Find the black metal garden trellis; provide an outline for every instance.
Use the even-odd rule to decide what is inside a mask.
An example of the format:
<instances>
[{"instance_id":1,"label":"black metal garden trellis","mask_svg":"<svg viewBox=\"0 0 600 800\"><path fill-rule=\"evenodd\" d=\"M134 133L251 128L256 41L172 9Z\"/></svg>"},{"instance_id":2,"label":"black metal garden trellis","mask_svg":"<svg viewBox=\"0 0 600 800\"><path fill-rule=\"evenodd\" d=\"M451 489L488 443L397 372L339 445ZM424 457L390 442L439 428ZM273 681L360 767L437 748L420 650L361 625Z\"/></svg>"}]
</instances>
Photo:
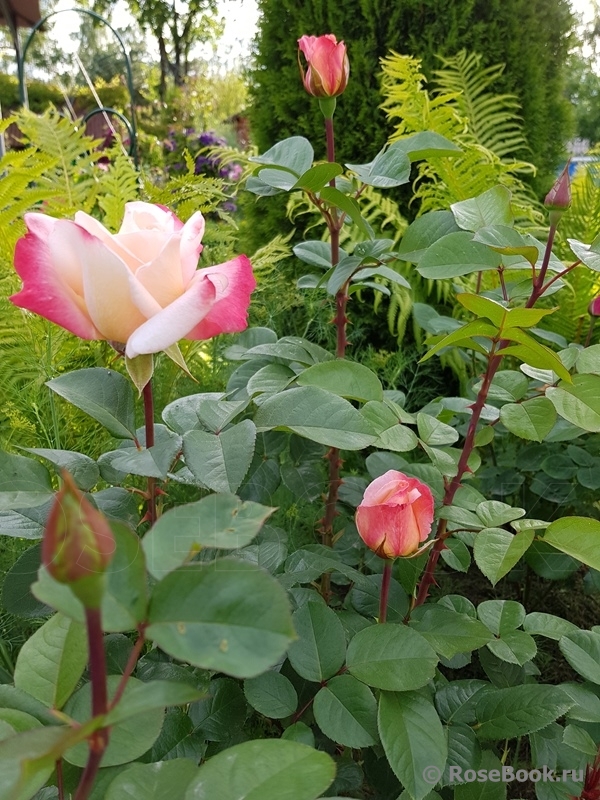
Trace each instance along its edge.
<instances>
[{"instance_id":1,"label":"black metal garden trellis","mask_svg":"<svg viewBox=\"0 0 600 800\"><path fill-rule=\"evenodd\" d=\"M25 61L28 50L35 35L48 19L58 14L69 12L74 12L87 15L107 26L118 41L123 53L125 66L125 74L127 86L130 97L130 120L114 109L108 107L100 106L86 115L85 120L99 113L115 116L124 124L128 131L130 138L129 151L137 167L137 129L136 125L133 78L131 59L121 35L103 16L89 9L77 7L52 11L36 22L24 43L22 49L18 45L18 36L16 46L20 99L24 106L28 105L25 75ZM1 4L6 0L0 0Z\"/></svg>"}]
</instances>

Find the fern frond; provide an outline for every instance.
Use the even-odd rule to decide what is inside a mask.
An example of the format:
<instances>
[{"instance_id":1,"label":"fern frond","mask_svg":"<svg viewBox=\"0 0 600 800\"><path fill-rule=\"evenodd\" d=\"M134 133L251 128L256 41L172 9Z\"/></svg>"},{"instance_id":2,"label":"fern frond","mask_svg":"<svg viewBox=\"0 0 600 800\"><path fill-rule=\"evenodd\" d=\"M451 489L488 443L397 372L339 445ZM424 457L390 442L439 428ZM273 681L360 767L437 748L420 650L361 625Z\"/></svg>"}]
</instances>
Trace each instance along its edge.
<instances>
[{"instance_id":1,"label":"fern frond","mask_svg":"<svg viewBox=\"0 0 600 800\"><path fill-rule=\"evenodd\" d=\"M103 213L103 224L111 231L116 231L120 226L123 216L126 203L138 199L140 192L140 177L130 157L124 153L120 147L115 147L108 151L109 164L106 172L98 178L98 204Z\"/></svg>"}]
</instances>

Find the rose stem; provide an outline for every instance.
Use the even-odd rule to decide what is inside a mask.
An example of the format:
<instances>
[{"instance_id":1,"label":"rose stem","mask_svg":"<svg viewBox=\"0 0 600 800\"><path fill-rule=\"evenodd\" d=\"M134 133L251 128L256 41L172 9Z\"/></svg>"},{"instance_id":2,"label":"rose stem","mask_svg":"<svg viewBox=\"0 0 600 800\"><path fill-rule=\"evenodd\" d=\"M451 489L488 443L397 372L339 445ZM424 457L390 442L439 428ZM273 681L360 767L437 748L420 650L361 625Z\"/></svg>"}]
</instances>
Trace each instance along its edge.
<instances>
[{"instance_id":1,"label":"rose stem","mask_svg":"<svg viewBox=\"0 0 600 800\"><path fill-rule=\"evenodd\" d=\"M152 384L151 378L143 388L146 449L154 446L154 410ZM148 477L147 482L148 503L147 508L147 517L152 527L156 521L156 482L154 477Z\"/></svg>"},{"instance_id":2,"label":"rose stem","mask_svg":"<svg viewBox=\"0 0 600 800\"><path fill-rule=\"evenodd\" d=\"M100 608L86 608L85 612L88 640L91 685L92 691L92 717L101 716L107 713L107 678ZM89 751L88 760L73 800L86 800L91 790L104 753L108 743L109 734L107 728L94 731L89 740Z\"/></svg>"},{"instance_id":3,"label":"rose stem","mask_svg":"<svg viewBox=\"0 0 600 800\"><path fill-rule=\"evenodd\" d=\"M491 383L504 357L495 355L496 347L499 351L506 345L506 341L494 342L488 358L488 363L483 381L472 409L472 415L459 460L456 474L446 488L443 500L443 506L451 505L464 475L468 469L468 461L473 450L476 431L479 420L486 401ZM436 541L430 552L424 572L419 583L416 598L409 612L408 617L412 609L423 604L427 598L431 586L435 581L435 571L441 552L445 546L444 541L450 534L446 529L446 520L440 519L436 534ZM550 260L552 246L556 230L556 225L551 225L541 268L537 277L533 281L531 294L526 304L525 308L531 308L543 293L545 289L544 281Z\"/></svg>"},{"instance_id":4,"label":"rose stem","mask_svg":"<svg viewBox=\"0 0 600 800\"><path fill-rule=\"evenodd\" d=\"M379 612L379 623L386 623L390 581L392 572L393 560L386 560L384 566L381 588Z\"/></svg>"},{"instance_id":5,"label":"rose stem","mask_svg":"<svg viewBox=\"0 0 600 800\"><path fill-rule=\"evenodd\" d=\"M341 461L338 448L331 447L328 453L329 469L328 494L321 529L323 545L331 548L333 544L333 524L336 513L336 509L339 487L341 483L340 472ZM344 359L347 342L346 337L346 325L348 321L346 315L347 296L347 281L337 293L335 298L336 310L334 321L336 328L336 357ZM330 235L331 263L334 267L339 261L339 241L340 223L338 214L333 209L328 226ZM325 124L327 151L327 158L329 162L335 162L335 137L332 117L325 117ZM330 573L322 574L321 583L321 592L326 601L330 594ZM335 187L335 178L330 181L330 187Z\"/></svg>"}]
</instances>

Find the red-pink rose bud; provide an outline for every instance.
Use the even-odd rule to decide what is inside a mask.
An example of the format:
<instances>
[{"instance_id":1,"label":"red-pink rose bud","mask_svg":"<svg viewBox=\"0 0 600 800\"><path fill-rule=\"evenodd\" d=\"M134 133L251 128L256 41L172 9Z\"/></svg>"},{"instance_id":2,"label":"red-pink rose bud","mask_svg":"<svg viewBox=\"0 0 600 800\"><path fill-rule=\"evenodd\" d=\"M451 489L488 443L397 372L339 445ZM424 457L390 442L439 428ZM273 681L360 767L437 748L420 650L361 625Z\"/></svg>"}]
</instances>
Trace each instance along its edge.
<instances>
[{"instance_id":1,"label":"red-pink rose bud","mask_svg":"<svg viewBox=\"0 0 600 800\"><path fill-rule=\"evenodd\" d=\"M102 513L93 507L76 485L71 475L63 470L63 484L56 496L47 521L42 542L41 559L49 574L57 581L69 585L86 606L98 606L101 598L99 578L103 575L114 554L115 542L109 523Z\"/></svg>"},{"instance_id":2,"label":"red-pink rose bud","mask_svg":"<svg viewBox=\"0 0 600 800\"><path fill-rule=\"evenodd\" d=\"M360 536L366 544L382 558L391 559L398 557L413 555L419 549L419 545L426 540L431 530L434 514L434 501L431 491L427 485L396 470L389 471L372 481L366 489L361 503L356 511L356 523Z\"/></svg>"},{"instance_id":3,"label":"red-pink rose bud","mask_svg":"<svg viewBox=\"0 0 600 800\"><path fill-rule=\"evenodd\" d=\"M544 206L552 211L565 211L571 206L571 191L569 170L570 166L568 162L544 200Z\"/></svg>"},{"instance_id":4,"label":"red-pink rose bud","mask_svg":"<svg viewBox=\"0 0 600 800\"><path fill-rule=\"evenodd\" d=\"M588 312L590 316L596 317L600 317L600 295L592 300L588 307Z\"/></svg>"},{"instance_id":5,"label":"red-pink rose bud","mask_svg":"<svg viewBox=\"0 0 600 800\"><path fill-rule=\"evenodd\" d=\"M342 94L348 84L349 72L349 62L344 42L338 43L333 33L317 37L304 35L298 41L299 49L306 58L307 66L306 73L300 62L300 67L305 88L308 93L318 98L333 98Z\"/></svg>"}]
</instances>

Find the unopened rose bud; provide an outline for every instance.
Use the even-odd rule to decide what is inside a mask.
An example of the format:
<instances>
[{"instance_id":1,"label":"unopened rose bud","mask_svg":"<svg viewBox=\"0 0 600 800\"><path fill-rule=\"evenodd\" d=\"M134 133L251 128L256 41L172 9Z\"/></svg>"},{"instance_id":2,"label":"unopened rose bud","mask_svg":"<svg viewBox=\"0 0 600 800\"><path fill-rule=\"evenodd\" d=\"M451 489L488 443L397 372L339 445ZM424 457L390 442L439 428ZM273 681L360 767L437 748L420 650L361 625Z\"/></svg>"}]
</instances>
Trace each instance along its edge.
<instances>
[{"instance_id":1,"label":"unopened rose bud","mask_svg":"<svg viewBox=\"0 0 600 800\"><path fill-rule=\"evenodd\" d=\"M342 94L347 85L349 76L349 62L344 42L338 43L334 34L328 34L317 37L304 35L298 41L299 49L306 58L307 66L306 73L300 62L300 67L305 88L308 93L318 98L334 98Z\"/></svg>"},{"instance_id":2,"label":"unopened rose bud","mask_svg":"<svg viewBox=\"0 0 600 800\"><path fill-rule=\"evenodd\" d=\"M588 312L590 316L595 317L600 317L600 296L599 296L592 300L588 307Z\"/></svg>"},{"instance_id":3,"label":"unopened rose bud","mask_svg":"<svg viewBox=\"0 0 600 800\"><path fill-rule=\"evenodd\" d=\"M570 163L568 162L544 200L544 206L550 210L550 220L551 224L556 225L563 212L567 210L571 204L571 194L570 177L569 173Z\"/></svg>"},{"instance_id":4,"label":"unopened rose bud","mask_svg":"<svg viewBox=\"0 0 600 800\"><path fill-rule=\"evenodd\" d=\"M434 503L431 491L427 485L396 470L390 470L370 483L365 491L363 499L356 512L356 523L359 534L367 546L382 558L390 559L414 555L419 549L419 545L426 540L431 530L434 514Z\"/></svg>"},{"instance_id":5,"label":"unopened rose bud","mask_svg":"<svg viewBox=\"0 0 600 800\"><path fill-rule=\"evenodd\" d=\"M86 607L99 607L102 594L102 577L114 554L115 548L114 536L107 520L102 513L93 507L76 485L71 475L63 470L63 484L56 496L50 512L44 533L41 552L42 562L51 576L60 583L68 584Z\"/></svg>"}]
</instances>

